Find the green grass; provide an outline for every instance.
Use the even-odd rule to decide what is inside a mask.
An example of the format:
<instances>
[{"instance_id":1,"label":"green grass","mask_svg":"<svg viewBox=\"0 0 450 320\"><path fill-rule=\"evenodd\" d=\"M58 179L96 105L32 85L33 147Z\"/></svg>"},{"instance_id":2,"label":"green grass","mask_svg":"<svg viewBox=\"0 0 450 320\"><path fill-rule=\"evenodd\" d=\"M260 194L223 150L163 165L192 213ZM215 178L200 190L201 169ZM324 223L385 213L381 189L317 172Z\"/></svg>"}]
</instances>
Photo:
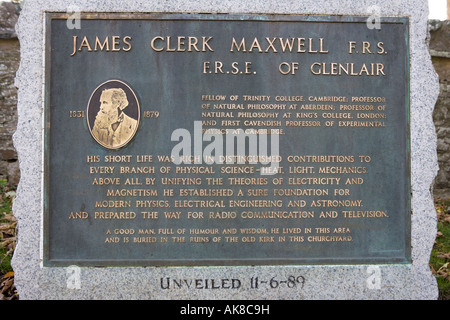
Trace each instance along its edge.
<instances>
[{"instance_id":1,"label":"green grass","mask_svg":"<svg viewBox=\"0 0 450 320\"><path fill-rule=\"evenodd\" d=\"M10 242L13 237L15 240L15 221L12 216L11 212L12 208L12 202L15 195L15 188L9 187L6 180L0 180L0 276L12 271L11 262L13 252L14 244Z\"/></svg>"},{"instance_id":2,"label":"green grass","mask_svg":"<svg viewBox=\"0 0 450 320\"><path fill-rule=\"evenodd\" d=\"M438 216L438 225L437 223L438 232L434 246L430 258L430 266L437 280L439 289L439 299L450 300L450 222L450 200L445 200L436 199L435 204Z\"/></svg>"},{"instance_id":3,"label":"green grass","mask_svg":"<svg viewBox=\"0 0 450 320\"><path fill-rule=\"evenodd\" d=\"M11 265L11 256L5 248L0 248L0 263L1 261L0 268L0 277L7 273L11 271L13 271Z\"/></svg>"},{"instance_id":4,"label":"green grass","mask_svg":"<svg viewBox=\"0 0 450 320\"><path fill-rule=\"evenodd\" d=\"M15 188L11 188L7 186L7 181L3 179L0 179L0 194L1 192L0 199L0 220L1 222L4 217L5 213L10 213L11 211L11 205L12 203L11 198L6 195L9 191L11 191L15 190Z\"/></svg>"}]
</instances>

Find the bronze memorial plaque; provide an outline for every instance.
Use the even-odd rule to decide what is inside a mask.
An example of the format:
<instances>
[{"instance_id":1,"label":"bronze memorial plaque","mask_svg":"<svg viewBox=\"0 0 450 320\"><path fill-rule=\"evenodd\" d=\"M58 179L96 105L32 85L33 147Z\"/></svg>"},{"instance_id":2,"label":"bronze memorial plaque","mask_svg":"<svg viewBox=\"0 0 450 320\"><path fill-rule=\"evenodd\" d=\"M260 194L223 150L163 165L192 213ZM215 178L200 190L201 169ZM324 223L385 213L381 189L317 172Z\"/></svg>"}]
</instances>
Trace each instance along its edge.
<instances>
[{"instance_id":1,"label":"bronze memorial plaque","mask_svg":"<svg viewBox=\"0 0 450 320\"><path fill-rule=\"evenodd\" d=\"M409 59L409 19L404 17L379 17L379 26L370 25L368 17L350 16L279 15L81 13L75 23L69 14L46 13L46 30L44 125L44 220L43 254L44 266L179 266L410 263L410 214Z\"/></svg>"}]
</instances>

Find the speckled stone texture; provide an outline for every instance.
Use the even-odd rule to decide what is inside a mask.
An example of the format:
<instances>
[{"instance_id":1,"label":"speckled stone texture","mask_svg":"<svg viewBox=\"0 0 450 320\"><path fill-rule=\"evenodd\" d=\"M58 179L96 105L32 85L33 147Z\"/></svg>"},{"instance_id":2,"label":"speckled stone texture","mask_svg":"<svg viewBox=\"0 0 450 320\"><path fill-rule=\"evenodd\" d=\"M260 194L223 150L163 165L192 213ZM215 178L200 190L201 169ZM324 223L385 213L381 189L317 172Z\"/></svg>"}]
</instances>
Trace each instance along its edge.
<instances>
[{"instance_id":1,"label":"speckled stone texture","mask_svg":"<svg viewBox=\"0 0 450 320\"><path fill-rule=\"evenodd\" d=\"M13 138L20 162L21 179L13 209L18 221L18 242L13 261L15 280L20 299L249 299L437 299L438 291L436 282L429 268L428 263L436 233L436 215L430 188L438 170L436 147L436 137L432 114L439 91L438 80L427 49L427 0L309 0L297 1L285 0L255 1L217 0L207 1L191 0L187 1L127 0L73 0L69 2L61 0L30 0L25 2L17 27L21 49L21 60L16 82L18 89L18 126ZM371 15L370 7L376 5L381 16L409 16L411 40L411 145L412 163L411 167L412 195L412 265L385 265L373 266L363 265L307 266L178 267L80 268L45 268L41 267L43 152L43 101L44 11L67 12L69 3L84 12L151 12L204 13L250 13ZM257 278L273 284L252 288L249 283ZM291 288L285 285L272 288L283 279L296 279ZM215 285L221 283L222 289L210 289L213 278Z\"/></svg>"}]
</instances>

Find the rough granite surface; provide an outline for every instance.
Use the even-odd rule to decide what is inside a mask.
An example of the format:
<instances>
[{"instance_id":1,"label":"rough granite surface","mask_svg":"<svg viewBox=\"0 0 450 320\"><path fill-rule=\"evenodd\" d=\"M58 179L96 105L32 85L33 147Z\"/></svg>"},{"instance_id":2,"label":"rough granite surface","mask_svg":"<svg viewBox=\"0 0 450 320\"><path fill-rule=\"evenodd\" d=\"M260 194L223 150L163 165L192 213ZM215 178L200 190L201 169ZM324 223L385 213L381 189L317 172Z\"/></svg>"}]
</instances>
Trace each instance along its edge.
<instances>
[{"instance_id":1,"label":"rough granite surface","mask_svg":"<svg viewBox=\"0 0 450 320\"><path fill-rule=\"evenodd\" d=\"M185 1L165 0L72 0L69 5L80 8L84 12L156 12L197 13L274 13L278 14L371 15L374 4L381 16L410 16L411 62L411 127L412 237L412 264L371 266L367 265L307 266L167 267L54 268L43 268L41 264L43 153L43 138L44 26L44 12L67 12L69 3L62 0L26 0L16 30L19 37L21 49L21 59L16 81L18 89L18 119L17 130L13 138L20 164L21 178L13 210L18 222L18 242L13 260L16 285L20 299L179 299L428 299L437 299L438 291L436 281L431 272L428 263L436 233L436 215L430 188L438 170L436 147L436 136L432 113L439 91L438 78L433 68L427 47L427 23L428 13L427 0L305 0L299 1L285 0L255 1L217 0L205 1L193 0ZM302 275L305 280L303 286L251 289L246 284L237 289L217 289L213 290L171 286L166 288L167 280L178 279L240 279L248 281L253 277L269 279ZM375 274L380 281L372 283Z\"/></svg>"}]
</instances>

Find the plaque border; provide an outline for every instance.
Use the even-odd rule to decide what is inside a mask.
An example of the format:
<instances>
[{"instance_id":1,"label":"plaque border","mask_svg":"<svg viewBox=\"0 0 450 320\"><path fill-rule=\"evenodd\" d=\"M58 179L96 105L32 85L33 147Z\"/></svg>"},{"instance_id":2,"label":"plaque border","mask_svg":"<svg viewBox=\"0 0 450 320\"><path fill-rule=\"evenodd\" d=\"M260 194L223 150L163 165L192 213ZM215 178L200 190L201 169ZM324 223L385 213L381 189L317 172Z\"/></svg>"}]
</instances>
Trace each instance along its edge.
<instances>
[{"instance_id":1,"label":"plaque border","mask_svg":"<svg viewBox=\"0 0 450 320\"><path fill-rule=\"evenodd\" d=\"M49 188L51 169L48 159L50 158L49 141L51 126L50 101L51 49L51 22L55 19L66 20L72 15L65 12L44 12L44 49L44 81L43 86L44 98L43 123L42 127L43 141L43 174L42 187L43 191L42 200L43 213L42 220L43 233L41 244L41 255L43 267L61 267L75 265L83 267L171 267L196 266L200 267L215 266L283 266L292 265L296 266L359 265L384 264L411 264L411 193L411 145L410 110L411 106L410 91L410 70L411 66L410 45L410 18L406 16L380 16L381 24L405 24L405 32L404 36L406 52L405 79L405 102L406 122L405 127L407 131L406 152L407 173L405 172L408 192L406 196L405 215L407 214L405 230L405 256L394 258L345 258L341 261L334 258L324 258L290 259L272 259L268 258L260 259L182 259L160 260L141 260L117 259L81 260L51 259L49 252L49 227L50 223L49 210ZM135 13L103 12L91 13L83 11L80 15L81 19L118 20L187 20L238 21L289 22L338 23L366 23L368 15L352 15L298 14L236 13L230 14L220 13L216 14L188 13Z\"/></svg>"}]
</instances>

